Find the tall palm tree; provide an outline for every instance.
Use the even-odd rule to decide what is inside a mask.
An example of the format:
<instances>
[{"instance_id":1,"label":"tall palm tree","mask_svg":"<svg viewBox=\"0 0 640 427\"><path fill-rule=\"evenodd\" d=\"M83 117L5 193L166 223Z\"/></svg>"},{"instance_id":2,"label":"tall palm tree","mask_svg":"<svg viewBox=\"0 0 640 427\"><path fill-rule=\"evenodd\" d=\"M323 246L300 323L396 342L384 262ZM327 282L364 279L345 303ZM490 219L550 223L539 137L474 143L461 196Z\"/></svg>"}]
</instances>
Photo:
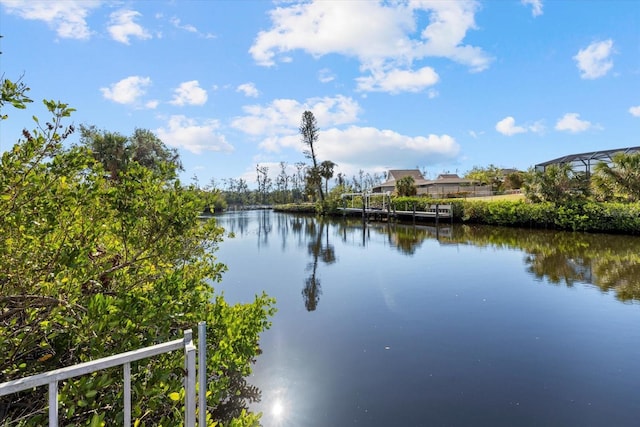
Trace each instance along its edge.
<instances>
[{"instance_id":1,"label":"tall palm tree","mask_svg":"<svg viewBox=\"0 0 640 427\"><path fill-rule=\"evenodd\" d=\"M321 163L319 167L320 171L319 172L321 177L325 179L325 194L328 194L328 181L333 177L334 173L334 168L336 165L335 163L329 160L326 160Z\"/></svg>"}]
</instances>

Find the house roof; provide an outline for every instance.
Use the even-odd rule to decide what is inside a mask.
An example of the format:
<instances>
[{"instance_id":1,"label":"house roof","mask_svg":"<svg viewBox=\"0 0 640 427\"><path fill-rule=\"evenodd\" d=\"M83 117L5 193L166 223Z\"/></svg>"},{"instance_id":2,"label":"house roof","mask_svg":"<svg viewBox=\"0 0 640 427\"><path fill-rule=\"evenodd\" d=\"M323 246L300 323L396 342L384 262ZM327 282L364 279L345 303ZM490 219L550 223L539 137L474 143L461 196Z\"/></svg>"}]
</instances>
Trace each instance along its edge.
<instances>
[{"instance_id":1,"label":"house roof","mask_svg":"<svg viewBox=\"0 0 640 427\"><path fill-rule=\"evenodd\" d=\"M389 170L387 174L388 180L374 188L391 187L395 187L397 181L407 176L413 177L416 186L422 185L427 182L422 174L419 170L415 169L410 169L406 170Z\"/></svg>"},{"instance_id":2,"label":"house roof","mask_svg":"<svg viewBox=\"0 0 640 427\"><path fill-rule=\"evenodd\" d=\"M438 174L437 180L450 179L460 179L460 177L456 174L440 174L439 176Z\"/></svg>"},{"instance_id":3,"label":"house roof","mask_svg":"<svg viewBox=\"0 0 640 427\"><path fill-rule=\"evenodd\" d=\"M460 184L472 184L476 181L468 179L461 178L456 174L441 174L434 180L429 180L425 179L421 172L416 169L410 169L406 170L389 170L387 175L388 177L387 181L375 187L375 188L380 189L387 187L395 188L396 182L401 179L407 176L412 176L414 179L416 187L426 187L441 184L449 184L453 185Z\"/></svg>"},{"instance_id":4,"label":"house roof","mask_svg":"<svg viewBox=\"0 0 640 427\"><path fill-rule=\"evenodd\" d=\"M416 181L425 179L420 171L416 169L412 169L408 170L388 170L388 177L387 181L396 181L403 178L407 176L412 176Z\"/></svg>"},{"instance_id":5,"label":"house roof","mask_svg":"<svg viewBox=\"0 0 640 427\"><path fill-rule=\"evenodd\" d=\"M431 180L425 181L424 185L449 184L472 184L476 181L464 178L460 178L457 174L440 174L435 180Z\"/></svg>"},{"instance_id":6,"label":"house roof","mask_svg":"<svg viewBox=\"0 0 640 427\"><path fill-rule=\"evenodd\" d=\"M640 152L640 146L631 147L605 150L568 155L544 162L535 165L535 169L544 171L547 166L558 164L574 164L584 166L587 172L590 172L591 166L603 161L606 162L611 162L613 154L622 153L628 154Z\"/></svg>"}]
</instances>

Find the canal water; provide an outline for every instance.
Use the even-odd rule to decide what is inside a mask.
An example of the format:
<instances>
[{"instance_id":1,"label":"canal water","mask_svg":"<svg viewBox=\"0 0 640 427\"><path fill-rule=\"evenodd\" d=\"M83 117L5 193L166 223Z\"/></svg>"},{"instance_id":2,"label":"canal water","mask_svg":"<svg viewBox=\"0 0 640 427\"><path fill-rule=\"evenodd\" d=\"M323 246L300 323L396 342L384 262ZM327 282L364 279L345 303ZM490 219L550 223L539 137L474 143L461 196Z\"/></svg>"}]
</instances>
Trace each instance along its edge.
<instances>
[{"instance_id":1,"label":"canal water","mask_svg":"<svg viewBox=\"0 0 640 427\"><path fill-rule=\"evenodd\" d=\"M262 390L262 401L251 408L263 412L263 426L638 426L640 422L640 237L632 237L447 224L400 225L340 219L323 220L268 211L247 211L220 215L216 219L232 236L222 242L216 256L230 268L217 288L231 302L247 302L263 291L277 299L277 310L271 329L262 335L260 354L249 382Z\"/></svg>"}]
</instances>

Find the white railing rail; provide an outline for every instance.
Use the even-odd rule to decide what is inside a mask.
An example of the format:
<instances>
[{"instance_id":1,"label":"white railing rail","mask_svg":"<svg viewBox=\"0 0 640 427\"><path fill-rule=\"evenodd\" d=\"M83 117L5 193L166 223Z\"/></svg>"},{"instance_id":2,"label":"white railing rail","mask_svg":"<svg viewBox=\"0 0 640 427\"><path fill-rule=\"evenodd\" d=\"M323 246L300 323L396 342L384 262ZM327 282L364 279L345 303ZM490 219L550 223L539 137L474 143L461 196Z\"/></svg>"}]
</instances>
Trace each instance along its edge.
<instances>
[{"instance_id":1,"label":"white railing rail","mask_svg":"<svg viewBox=\"0 0 640 427\"><path fill-rule=\"evenodd\" d=\"M206 322L198 323L199 352L193 343L192 329L184 330L184 338L171 341L111 356L58 369L35 375L6 382L0 384L0 397L41 386L48 385L49 417L49 427L58 427L58 382L97 371L117 366L123 366L124 390L124 426L129 427L131 423L131 362L178 350L183 348L185 355L184 367L186 372L184 380L185 394L185 427L196 427L196 403L199 407L199 427L204 427L206 418ZM198 355L198 371L200 392L198 402L196 402L196 351Z\"/></svg>"}]
</instances>

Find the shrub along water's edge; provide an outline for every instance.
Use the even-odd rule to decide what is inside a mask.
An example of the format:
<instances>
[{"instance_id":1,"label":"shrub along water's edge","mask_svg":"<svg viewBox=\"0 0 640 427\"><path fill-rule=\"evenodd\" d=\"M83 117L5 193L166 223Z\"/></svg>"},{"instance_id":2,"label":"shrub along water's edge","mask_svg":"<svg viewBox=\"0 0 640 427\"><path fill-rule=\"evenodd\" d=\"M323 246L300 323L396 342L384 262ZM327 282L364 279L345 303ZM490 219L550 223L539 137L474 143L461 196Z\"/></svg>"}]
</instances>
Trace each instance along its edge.
<instances>
[{"instance_id":1,"label":"shrub along water's edge","mask_svg":"<svg viewBox=\"0 0 640 427\"><path fill-rule=\"evenodd\" d=\"M587 232L597 232L640 235L640 202L631 203L582 201L559 203L548 202L530 203L520 200L516 201L502 200L495 201L460 199L445 199L437 200L418 197L400 197L392 199L392 210L412 210L415 204L416 211L424 211L427 206L433 204L451 204L455 222L464 223L564 230ZM276 205L274 211L293 213L317 213L317 207L313 204L299 204ZM340 211L334 210L328 214L339 215Z\"/></svg>"},{"instance_id":2,"label":"shrub along water's edge","mask_svg":"<svg viewBox=\"0 0 640 427\"><path fill-rule=\"evenodd\" d=\"M467 200L454 203L454 219L462 222L495 225L540 228L551 228L560 230L630 234L640 234L640 203L596 202L588 201L557 203L550 202L534 203L527 203L523 201L472 201Z\"/></svg>"}]
</instances>

